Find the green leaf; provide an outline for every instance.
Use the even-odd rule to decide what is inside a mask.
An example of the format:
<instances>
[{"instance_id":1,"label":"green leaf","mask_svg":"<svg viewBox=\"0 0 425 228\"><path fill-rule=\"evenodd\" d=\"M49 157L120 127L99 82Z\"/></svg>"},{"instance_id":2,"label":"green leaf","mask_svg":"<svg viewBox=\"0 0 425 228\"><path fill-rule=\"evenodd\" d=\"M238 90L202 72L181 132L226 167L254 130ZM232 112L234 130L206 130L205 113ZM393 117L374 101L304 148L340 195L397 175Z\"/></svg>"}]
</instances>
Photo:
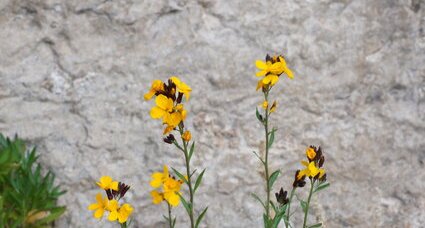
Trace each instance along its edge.
<instances>
[{"instance_id":1,"label":"green leaf","mask_svg":"<svg viewBox=\"0 0 425 228\"><path fill-rule=\"evenodd\" d=\"M189 151L189 156L188 154L189 161L190 161L194 151L195 146L195 142L193 142Z\"/></svg>"},{"instance_id":2,"label":"green leaf","mask_svg":"<svg viewBox=\"0 0 425 228\"><path fill-rule=\"evenodd\" d=\"M262 201L255 193L251 193L252 197L258 201L260 202L264 209L266 209L266 207L264 203L263 201L262 203Z\"/></svg>"},{"instance_id":3,"label":"green leaf","mask_svg":"<svg viewBox=\"0 0 425 228\"><path fill-rule=\"evenodd\" d=\"M318 228L322 226L322 223L318 223L310 226L307 227L310 228Z\"/></svg>"},{"instance_id":4,"label":"green leaf","mask_svg":"<svg viewBox=\"0 0 425 228\"><path fill-rule=\"evenodd\" d=\"M191 214L191 204L186 201L182 195L178 192L175 193L179 196L182 203L184 207L189 215Z\"/></svg>"},{"instance_id":5,"label":"green leaf","mask_svg":"<svg viewBox=\"0 0 425 228\"><path fill-rule=\"evenodd\" d=\"M330 183L324 183L322 184L322 183L318 185L318 187L314 190L314 194L315 193L324 189L330 186Z\"/></svg>"},{"instance_id":6,"label":"green leaf","mask_svg":"<svg viewBox=\"0 0 425 228\"><path fill-rule=\"evenodd\" d=\"M274 141L275 137L275 133L277 130L278 129L273 129L269 134L268 148L272 148L271 147Z\"/></svg>"},{"instance_id":7,"label":"green leaf","mask_svg":"<svg viewBox=\"0 0 425 228\"><path fill-rule=\"evenodd\" d=\"M263 218L264 226L265 228L269 228L270 226L270 221L266 214L263 214Z\"/></svg>"},{"instance_id":8,"label":"green leaf","mask_svg":"<svg viewBox=\"0 0 425 228\"><path fill-rule=\"evenodd\" d=\"M284 219L286 221L285 215L287 207L288 204L285 205L279 209L278 213L277 211L275 217L273 218L273 222L272 226L273 228L277 228L282 219Z\"/></svg>"},{"instance_id":9,"label":"green leaf","mask_svg":"<svg viewBox=\"0 0 425 228\"><path fill-rule=\"evenodd\" d=\"M176 223L176 218L175 216L172 223L172 227L174 228Z\"/></svg>"},{"instance_id":10,"label":"green leaf","mask_svg":"<svg viewBox=\"0 0 425 228\"><path fill-rule=\"evenodd\" d=\"M196 221L195 226L197 228L199 225L201 221L206 213L208 209L208 207L206 207L199 216Z\"/></svg>"},{"instance_id":11,"label":"green leaf","mask_svg":"<svg viewBox=\"0 0 425 228\"><path fill-rule=\"evenodd\" d=\"M206 170L205 168L199 175L196 180L195 183L194 187L194 191L195 193L200 184L202 180L204 174Z\"/></svg>"},{"instance_id":12,"label":"green leaf","mask_svg":"<svg viewBox=\"0 0 425 228\"><path fill-rule=\"evenodd\" d=\"M257 158L264 164L265 164L264 160L254 151L252 151Z\"/></svg>"},{"instance_id":13,"label":"green leaf","mask_svg":"<svg viewBox=\"0 0 425 228\"><path fill-rule=\"evenodd\" d=\"M261 114L259 112L257 107L256 110L256 116L258 120L262 123L263 123L263 118Z\"/></svg>"},{"instance_id":14,"label":"green leaf","mask_svg":"<svg viewBox=\"0 0 425 228\"><path fill-rule=\"evenodd\" d=\"M304 213L306 212L307 208L307 203L305 201L301 200L300 199L300 204Z\"/></svg>"},{"instance_id":15,"label":"green leaf","mask_svg":"<svg viewBox=\"0 0 425 228\"><path fill-rule=\"evenodd\" d=\"M172 167L173 172L178 176L178 178L184 181L184 183L188 184L188 182L184 175L182 174ZM188 178L190 178L189 176Z\"/></svg>"},{"instance_id":16,"label":"green leaf","mask_svg":"<svg viewBox=\"0 0 425 228\"><path fill-rule=\"evenodd\" d=\"M269 180L269 184L268 182L269 186L270 190L273 186L276 180L280 173L280 170L276 170L278 171L273 172L270 177Z\"/></svg>"},{"instance_id":17,"label":"green leaf","mask_svg":"<svg viewBox=\"0 0 425 228\"><path fill-rule=\"evenodd\" d=\"M276 214L279 213L278 208L278 206L277 208L271 200L270 203L272 207L272 208Z\"/></svg>"}]
</instances>

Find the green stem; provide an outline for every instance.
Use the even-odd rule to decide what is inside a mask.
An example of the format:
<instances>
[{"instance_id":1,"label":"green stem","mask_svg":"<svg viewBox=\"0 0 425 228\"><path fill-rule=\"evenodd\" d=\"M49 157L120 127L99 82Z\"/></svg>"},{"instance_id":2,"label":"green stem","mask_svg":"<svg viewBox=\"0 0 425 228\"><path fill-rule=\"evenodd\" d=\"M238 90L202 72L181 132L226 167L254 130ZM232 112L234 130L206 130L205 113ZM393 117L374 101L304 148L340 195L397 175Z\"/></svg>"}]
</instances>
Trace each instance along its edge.
<instances>
[{"instance_id":1,"label":"green stem","mask_svg":"<svg viewBox=\"0 0 425 228\"><path fill-rule=\"evenodd\" d=\"M291 203L294 195L295 191L296 188L293 188L291 192L288 204L286 215L285 227L288 228L289 226L290 210Z\"/></svg>"},{"instance_id":2,"label":"green stem","mask_svg":"<svg viewBox=\"0 0 425 228\"><path fill-rule=\"evenodd\" d=\"M266 203L266 216L269 220L270 218L270 189L269 180L270 182L269 173L268 161L269 147L269 138L268 133L269 135L268 126L268 116L269 118L268 107L265 111L265 118L264 122L265 134L266 141L265 160L264 165L265 169L266 183L266 190L267 194ZM264 93L265 101L269 102L268 101L268 91Z\"/></svg>"},{"instance_id":3,"label":"green stem","mask_svg":"<svg viewBox=\"0 0 425 228\"><path fill-rule=\"evenodd\" d=\"M191 180L191 176L190 165L189 154L187 146L188 144L182 138L184 156L185 156L186 173L188 178L187 182L188 188L189 186L190 205L190 209L189 216L191 224L191 228L193 228L195 227L194 214L193 210L194 206L194 193ZM179 128L180 136L182 136L184 132L183 133L183 129L181 125L179 125Z\"/></svg>"},{"instance_id":4,"label":"green stem","mask_svg":"<svg viewBox=\"0 0 425 228\"><path fill-rule=\"evenodd\" d=\"M173 228L173 224L171 210L171 206L167 201L168 211L168 215L169 227L172 228Z\"/></svg>"},{"instance_id":5,"label":"green stem","mask_svg":"<svg viewBox=\"0 0 425 228\"><path fill-rule=\"evenodd\" d=\"M310 203L311 198L313 194L314 181L311 178L310 181L311 185L309 194L306 207L305 213L304 217L303 228L306 228L307 219Z\"/></svg>"},{"instance_id":6,"label":"green stem","mask_svg":"<svg viewBox=\"0 0 425 228\"><path fill-rule=\"evenodd\" d=\"M123 228L127 228L127 222L123 222L125 223L120 223L120 227Z\"/></svg>"}]
</instances>

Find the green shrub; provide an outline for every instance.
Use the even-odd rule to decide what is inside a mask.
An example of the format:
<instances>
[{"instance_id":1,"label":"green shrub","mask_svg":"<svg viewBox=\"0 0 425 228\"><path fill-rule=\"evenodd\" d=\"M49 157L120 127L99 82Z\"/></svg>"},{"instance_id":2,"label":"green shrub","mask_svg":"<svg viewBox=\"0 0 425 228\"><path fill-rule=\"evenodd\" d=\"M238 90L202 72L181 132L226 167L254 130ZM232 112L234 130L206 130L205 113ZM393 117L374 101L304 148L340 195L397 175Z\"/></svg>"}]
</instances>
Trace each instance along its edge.
<instances>
[{"instance_id":1,"label":"green shrub","mask_svg":"<svg viewBox=\"0 0 425 228\"><path fill-rule=\"evenodd\" d=\"M0 227L10 228L15 227L49 227L52 223L56 219L65 212L65 207L57 206L57 200L59 196L65 193L58 185L54 185L55 175L51 172L43 172L41 166L37 162L36 148L27 151L24 142L16 136L13 140L6 138L0 133Z\"/></svg>"}]
</instances>

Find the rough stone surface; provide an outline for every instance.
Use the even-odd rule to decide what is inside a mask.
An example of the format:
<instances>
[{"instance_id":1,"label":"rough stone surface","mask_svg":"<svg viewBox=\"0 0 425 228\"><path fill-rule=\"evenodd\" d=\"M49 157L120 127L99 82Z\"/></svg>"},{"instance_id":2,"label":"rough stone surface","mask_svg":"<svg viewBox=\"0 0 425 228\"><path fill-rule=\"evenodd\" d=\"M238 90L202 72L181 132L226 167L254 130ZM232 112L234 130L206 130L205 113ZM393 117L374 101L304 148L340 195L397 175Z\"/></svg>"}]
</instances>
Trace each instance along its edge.
<instances>
[{"instance_id":1,"label":"rough stone surface","mask_svg":"<svg viewBox=\"0 0 425 228\"><path fill-rule=\"evenodd\" d=\"M255 108L261 101L261 94L255 92L256 83L254 61L268 54L284 54L295 73L295 80L282 79L271 95L279 101L278 113L271 121L278 129L275 145L271 152L272 167L283 170L283 176L276 185L288 188L308 144L322 145L327 159L326 166L332 187L314 200L310 218L323 221L325 227L422 227L425 222L425 78L425 2L420 0L336 0L304 1L204 0L200 1L170 0L141 1L133 0L0 0L0 131L10 136L17 133L34 145L38 145L42 163L57 174L58 180L68 192L59 202L68 206L66 214L56 223L57 227L112 227L107 222L94 220L86 209L98 191L94 183L101 175L108 174L133 185L127 200L135 205L135 227L166 227L161 215L166 207L151 205L149 181L151 172L160 170L164 163L182 169L182 157L172 146L162 143L160 122L149 119L151 103L140 99L153 79L164 79L177 74L194 89L187 107L190 111L187 122L198 145L193 165L197 168L207 167L204 182L197 197L198 207L209 205L204 227L261 227L261 206L248 193L263 191L260 165L251 152L261 146L263 133L255 118ZM187 220L180 205L178 227L187 227ZM296 216L295 225L299 226L300 218Z\"/></svg>"}]
</instances>

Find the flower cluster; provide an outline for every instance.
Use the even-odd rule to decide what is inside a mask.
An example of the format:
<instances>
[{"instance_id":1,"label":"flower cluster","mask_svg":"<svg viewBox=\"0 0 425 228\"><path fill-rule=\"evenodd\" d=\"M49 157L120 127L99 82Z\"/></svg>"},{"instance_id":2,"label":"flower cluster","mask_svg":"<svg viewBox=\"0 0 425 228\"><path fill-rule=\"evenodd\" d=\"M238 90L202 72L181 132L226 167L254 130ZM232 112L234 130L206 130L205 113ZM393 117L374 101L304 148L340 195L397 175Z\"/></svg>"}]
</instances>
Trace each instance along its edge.
<instances>
[{"instance_id":1,"label":"flower cluster","mask_svg":"<svg viewBox=\"0 0 425 228\"><path fill-rule=\"evenodd\" d=\"M255 63L256 66L260 71L256 73L256 77L263 77L258 82L257 86L257 90L261 88L265 91L275 85L279 79L279 76L284 73L291 79L294 77L292 71L288 68L285 60L282 55L269 57L271 56L267 55L265 59L267 61L257 60Z\"/></svg>"},{"instance_id":2,"label":"flower cluster","mask_svg":"<svg viewBox=\"0 0 425 228\"><path fill-rule=\"evenodd\" d=\"M106 192L106 197L103 197L101 193L96 194L96 203L89 205L88 210L95 210L93 216L98 219L102 218L106 210L109 212L108 220L113 222L118 220L118 222L122 224L126 223L129 217L133 213L133 208L130 204L126 203L122 205L119 204L119 200L124 197L124 196L130 187L122 182L114 181L111 177L107 176L102 176L97 184L98 186Z\"/></svg>"},{"instance_id":3,"label":"flower cluster","mask_svg":"<svg viewBox=\"0 0 425 228\"><path fill-rule=\"evenodd\" d=\"M181 185L183 184L184 180L178 180L173 176L169 174L168 167L164 165L163 172L156 172L152 174L152 180L150 183L151 186L156 189L162 187L162 191L156 190L151 191L151 194L154 204L158 204L165 200L168 204L174 207L179 205L180 199L178 195L180 193Z\"/></svg>"},{"instance_id":4,"label":"flower cluster","mask_svg":"<svg viewBox=\"0 0 425 228\"><path fill-rule=\"evenodd\" d=\"M173 76L165 83L159 80L154 80L149 91L144 95L145 100L149 100L156 96L155 101L156 106L151 109L150 114L153 119L162 119L163 123L166 127L163 134L167 134L173 130L186 118L187 112L184 108L182 102L183 96L188 100L190 96L191 88L186 84L180 81L179 77Z\"/></svg>"},{"instance_id":5,"label":"flower cluster","mask_svg":"<svg viewBox=\"0 0 425 228\"><path fill-rule=\"evenodd\" d=\"M305 180L303 180L307 177L314 180L318 180L322 182L326 181L326 175L325 170L326 169L322 168L325 160L320 147L310 146L309 146L306 151L306 156L308 160L309 161L301 161L301 164L305 166L306 167L302 170L297 170L296 173L294 182L293 187L303 187L305 184Z\"/></svg>"}]
</instances>

